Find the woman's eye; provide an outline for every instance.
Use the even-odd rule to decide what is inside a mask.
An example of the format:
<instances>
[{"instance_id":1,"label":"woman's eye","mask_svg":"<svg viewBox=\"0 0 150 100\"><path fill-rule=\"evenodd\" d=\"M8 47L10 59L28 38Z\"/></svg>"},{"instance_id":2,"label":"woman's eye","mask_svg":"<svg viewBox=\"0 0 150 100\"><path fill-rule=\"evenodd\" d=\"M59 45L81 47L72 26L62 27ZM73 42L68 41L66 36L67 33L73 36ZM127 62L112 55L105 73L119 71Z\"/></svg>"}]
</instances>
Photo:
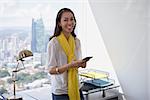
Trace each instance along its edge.
<instances>
[{"instance_id":1,"label":"woman's eye","mask_svg":"<svg viewBox=\"0 0 150 100\"><path fill-rule=\"evenodd\" d=\"M68 21L66 18L64 21Z\"/></svg>"},{"instance_id":2,"label":"woman's eye","mask_svg":"<svg viewBox=\"0 0 150 100\"><path fill-rule=\"evenodd\" d=\"M72 19L65 19L62 21L70 21L68 20L73 21L74 21L74 18L70 18Z\"/></svg>"}]
</instances>

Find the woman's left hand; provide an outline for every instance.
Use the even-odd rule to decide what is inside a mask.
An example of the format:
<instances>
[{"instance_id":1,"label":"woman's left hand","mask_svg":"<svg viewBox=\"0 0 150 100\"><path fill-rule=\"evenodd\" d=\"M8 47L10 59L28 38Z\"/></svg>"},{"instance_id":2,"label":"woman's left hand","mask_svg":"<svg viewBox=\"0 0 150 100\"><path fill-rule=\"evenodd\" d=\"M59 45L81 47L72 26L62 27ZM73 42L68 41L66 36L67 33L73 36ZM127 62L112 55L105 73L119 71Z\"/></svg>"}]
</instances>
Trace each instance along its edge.
<instances>
[{"instance_id":1,"label":"woman's left hand","mask_svg":"<svg viewBox=\"0 0 150 100\"><path fill-rule=\"evenodd\" d=\"M79 67L86 68L86 62L84 60L80 65L79 63Z\"/></svg>"}]
</instances>

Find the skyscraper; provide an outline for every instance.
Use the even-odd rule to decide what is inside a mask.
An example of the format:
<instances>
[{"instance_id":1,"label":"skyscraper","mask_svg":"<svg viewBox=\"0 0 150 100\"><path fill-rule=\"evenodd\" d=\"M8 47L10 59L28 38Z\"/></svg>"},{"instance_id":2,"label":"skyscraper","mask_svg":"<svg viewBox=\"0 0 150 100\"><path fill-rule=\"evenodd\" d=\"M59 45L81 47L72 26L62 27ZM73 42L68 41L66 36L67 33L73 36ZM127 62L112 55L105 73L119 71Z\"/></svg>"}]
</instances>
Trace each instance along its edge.
<instances>
[{"instance_id":1,"label":"skyscraper","mask_svg":"<svg viewBox=\"0 0 150 100\"><path fill-rule=\"evenodd\" d=\"M45 35L44 26L42 18L38 19L32 19L32 35L31 46L32 52L42 53L46 51L45 47L46 49L45 40Z\"/></svg>"}]
</instances>

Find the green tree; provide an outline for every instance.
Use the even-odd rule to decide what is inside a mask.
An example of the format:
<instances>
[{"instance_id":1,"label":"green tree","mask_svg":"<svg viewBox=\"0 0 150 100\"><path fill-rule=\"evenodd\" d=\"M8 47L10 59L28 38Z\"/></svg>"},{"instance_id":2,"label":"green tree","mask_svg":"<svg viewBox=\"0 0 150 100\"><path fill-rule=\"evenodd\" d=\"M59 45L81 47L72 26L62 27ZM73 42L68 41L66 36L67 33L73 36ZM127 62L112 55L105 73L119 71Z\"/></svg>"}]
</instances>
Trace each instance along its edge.
<instances>
[{"instance_id":1,"label":"green tree","mask_svg":"<svg viewBox=\"0 0 150 100\"><path fill-rule=\"evenodd\" d=\"M1 94L9 92L3 87L2 88L1 86L0 91Z\"/></svg>"},{"instance_id":2,"label":"green tree","mask_svg":"<svg viewBox=\"0 0 150 100\"><path fill-rule=\"evenodd\" d=\"M0 70L0 78L7 77L5 76L10 76L10 73L6 70Z\"/></svg>"},{"instance_id":3,"label":"green tree","mask_svg":"<svg viewBox=\"0 0 150 100\"><path fill-rule=\"evenodd\" d=\"M12 82L12 78L8 78L7 81L7 83L12 84L13 80Z\"/></svg>"},{"instance_id":4,"label":"green tree","mask_svg":"<svg viewBox=\"0 0 150 100\"><path fill-rule=\"evenodd\" d=\"M33 76L34 80L39 79L41 79L47 77L47 73L46 73L42 71L42 72L35 73Z\"/></svg>"},{"instance_id":5,"label":"green tree","mask_svg":"<svg viewBox=\"0 0 150 100\"><path fill-rule=\"evenodd\" d=\"M29 83L33 81L32 75L31 75L27 73L21 73L16 76L18 76L17 80L19 80L16 82L21 83L21 82L24 83Z\"/></svg>"},{"instance_id":6,"label":"green tree","mask_svg":"<svg viewBox=\"0 0 150 100\"><path fill-rule=\"evenodd\" d=\"M47 73L46 73L42 71L43 72L38 72L32 75L28 73L19 73L17 76L17 82L18 84L21 83L25 84L30 83L38 79L46 78L47 77ZM10 83L13 81L10 80L6 80Z\"/></svg>"}]
</instances>

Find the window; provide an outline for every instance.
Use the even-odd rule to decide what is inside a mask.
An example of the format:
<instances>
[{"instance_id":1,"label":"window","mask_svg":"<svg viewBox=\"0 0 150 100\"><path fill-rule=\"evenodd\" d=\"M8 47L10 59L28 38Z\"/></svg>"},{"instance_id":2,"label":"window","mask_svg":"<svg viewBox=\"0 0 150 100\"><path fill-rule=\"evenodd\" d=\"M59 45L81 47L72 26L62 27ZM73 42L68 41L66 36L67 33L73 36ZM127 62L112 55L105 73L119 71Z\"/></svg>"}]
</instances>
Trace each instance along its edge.
<instances>
[{"instance_id":1,"label":"window","mask_svg":"<svg viewBox=\"0 0 150 100\"><path fill-rule=\"evenodd\" d=\"M5 93L13 93L12 76L12 71L16 66L17 62L16 59L17 53L23 49L33 50L32 51L34 54L34 59L31 61L24 61L25 70L20 71L17 76L18 76L18 80L16 84L17 88L16 89L18 94L22 95L27 98L31 97L40 98L40 100L46 100L49 96L49 91L50 81L48 77L47 78L47 73L45 69L46 59L46 47L50 37L53 33L55 24L55 20L57 12L62 8L66 7L71 8L74 12L77 20L76 35L81 39L83 57L88 56L93 56L93 60L88 63L88 68L93 68L95 69L107 71L115 75L111 62L104 44L101 36L100 31L97 26L93 15L87 0L30 0L1 0L0 3L0 61L0 92ZM37 89L43 91L47 91L43 97L38 95L42 92L38 93ZM33 93L32 91L36 91L37 93Z\"/></svg>"}]
</instances>

